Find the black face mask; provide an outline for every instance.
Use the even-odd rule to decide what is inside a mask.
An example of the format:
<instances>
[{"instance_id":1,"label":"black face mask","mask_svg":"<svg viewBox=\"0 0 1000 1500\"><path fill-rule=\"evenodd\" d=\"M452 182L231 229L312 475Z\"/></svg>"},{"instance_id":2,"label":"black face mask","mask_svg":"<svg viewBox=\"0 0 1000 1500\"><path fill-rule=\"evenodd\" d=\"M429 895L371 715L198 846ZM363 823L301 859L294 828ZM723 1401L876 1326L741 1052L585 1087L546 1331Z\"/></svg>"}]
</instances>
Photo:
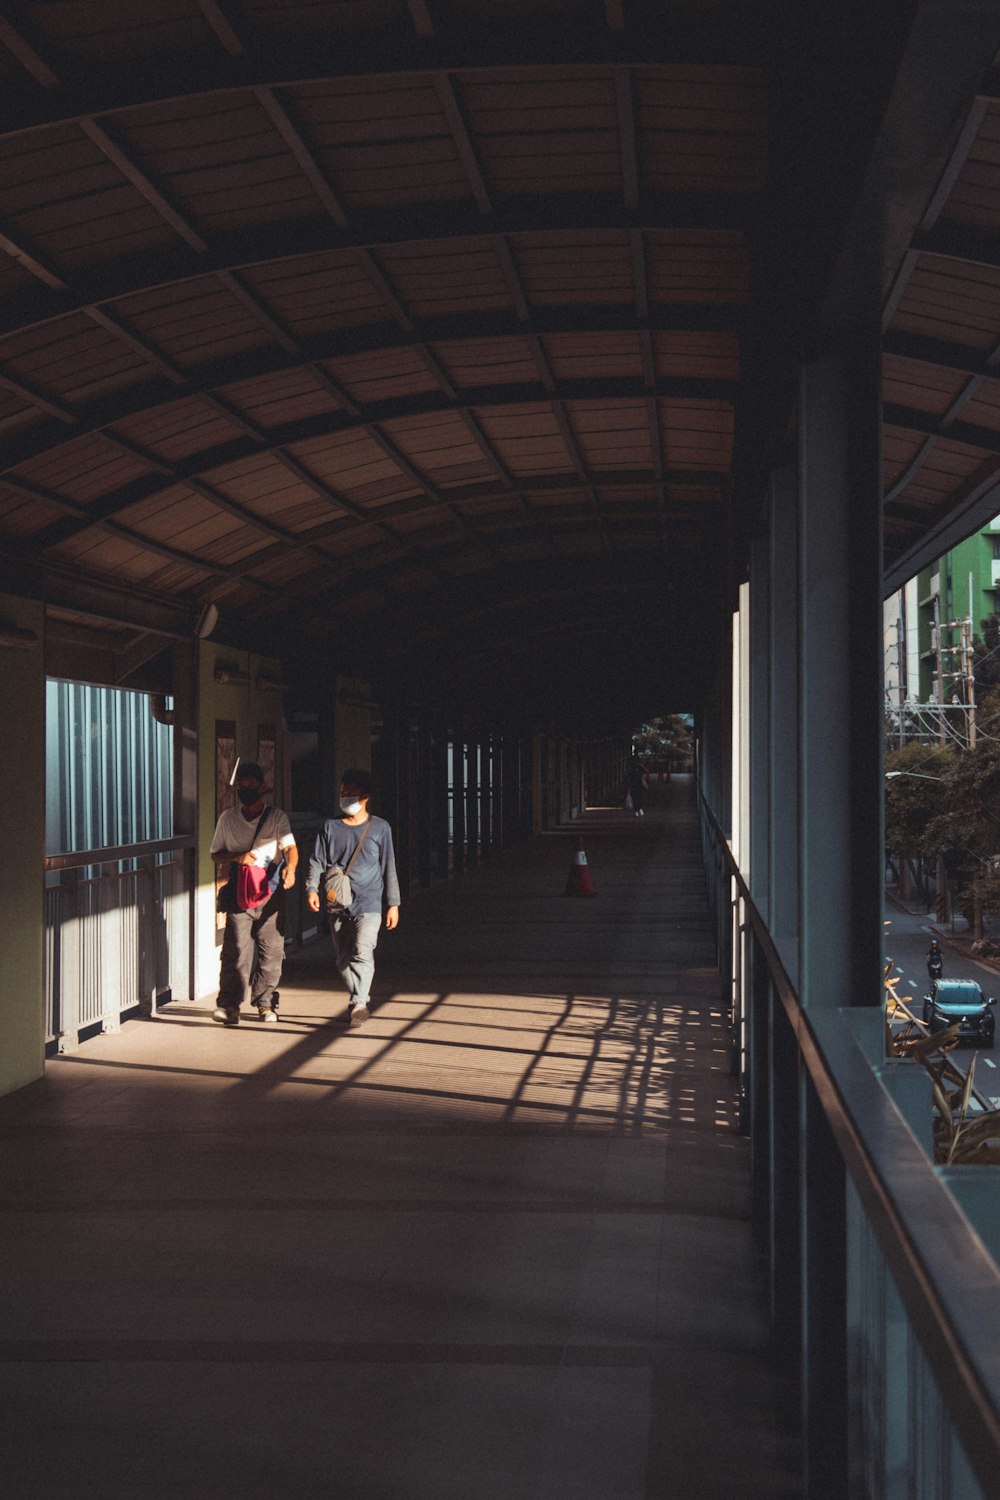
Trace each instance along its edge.
<instances>
[{"instance_id":1,"label":"black face mask","mask_svg":"<svg viewBox=\"0 0 1000 1500\"><path fill-rule=\"evenodd\" d=\"M241 803L245 806L251 806L261 799L262 795L262 788L237 788L237 794Z\"/></svg>"}]
</instances>

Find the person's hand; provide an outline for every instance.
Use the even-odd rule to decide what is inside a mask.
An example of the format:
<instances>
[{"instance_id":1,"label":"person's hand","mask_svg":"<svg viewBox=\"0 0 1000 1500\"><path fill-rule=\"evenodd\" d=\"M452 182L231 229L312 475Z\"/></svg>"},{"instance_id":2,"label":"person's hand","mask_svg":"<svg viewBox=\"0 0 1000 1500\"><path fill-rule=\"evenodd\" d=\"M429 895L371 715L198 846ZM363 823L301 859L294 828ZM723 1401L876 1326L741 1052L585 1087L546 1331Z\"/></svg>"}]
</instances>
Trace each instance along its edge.
<instances>
[{"instance_id":1,"label":"person's hand","mask_svg":"<svg viewBox=\"0 0 1000 1500\"><path fill-rule=\"evenodd\" d=\"M283 888L287 890L294 886L296 877L296 872L286 864L283 868L281 877Z\"/></svg>"},{"instance_id":2,"label":"person's hand","mask_svg":"<svg viewBox=\"0 0 1000 1500\"><path fill-rule=\"evenodd\" d=\"M249 850L238 857L237 864L246 865L252 866L256 864L256 859L253 851Z\"/></svg>"},{"instance_id":3,"label":"person's hand","mask_svg":"<svg viewBox=\"0 0 1000 1500\"><path fill-rule=\"evenodd\" d=\"M399 919L399 906L391 906L387 908L385 919L385 926L387 930L392 930L397 927Z\"/></svg>"},{"instance_id":4,"label":"person's hand","mask_svg":"<svg viewBox=\"0 0 1000 1500\"><path fill-rule=\"evenodd\" d=\"M314 912L319 912L320 908L320 899L317 891L311 890L307 892L307 907Z\"/></svg>"}]
</instances>

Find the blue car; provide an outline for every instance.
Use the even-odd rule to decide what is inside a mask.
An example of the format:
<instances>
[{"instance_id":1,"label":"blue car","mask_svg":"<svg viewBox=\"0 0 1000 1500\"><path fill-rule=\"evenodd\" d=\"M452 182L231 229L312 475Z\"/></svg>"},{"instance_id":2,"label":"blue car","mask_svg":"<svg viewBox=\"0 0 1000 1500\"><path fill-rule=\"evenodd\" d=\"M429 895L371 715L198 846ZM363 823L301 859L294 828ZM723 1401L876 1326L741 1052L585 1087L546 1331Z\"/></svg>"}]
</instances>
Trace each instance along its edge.
<instances>
[{"instance_id":1,"label":"blue car","mask_svg":"<svg viewBox=\"0 0 1000 1500\"><path fill-rule=\"evenodd\" d=\"M995 1030L994 999L985 997L979 984L975 980L955 979L939 979L932 984L931 993L923 998L923 1019L931 1032L943 1030L960 1021L959 1040L983 1047L993 1048Z\"/></svg>"}]
</instances>

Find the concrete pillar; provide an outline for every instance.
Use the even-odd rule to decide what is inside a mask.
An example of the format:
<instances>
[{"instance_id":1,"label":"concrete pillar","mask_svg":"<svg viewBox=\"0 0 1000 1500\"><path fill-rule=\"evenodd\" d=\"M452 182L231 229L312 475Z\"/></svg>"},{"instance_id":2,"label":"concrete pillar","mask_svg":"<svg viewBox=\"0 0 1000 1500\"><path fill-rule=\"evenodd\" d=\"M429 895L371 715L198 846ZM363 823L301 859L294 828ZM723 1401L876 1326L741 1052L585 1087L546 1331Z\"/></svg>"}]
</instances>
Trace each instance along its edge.
<instances>
[{"instance_id":1,"label":"concrete pillar","mask_svg":"<svg viewBox=\"0 0 1000 1500\"><path fill-rule=\"evenodd\" d=\"M800 531L799 615L800 654L799 850L801 893L800 997L805 1008L880 1004L882 996L882 729L880 351L878 321L873 315L867 328L835 331L824 354L801 371L799 413ZM845 1177L843 1163L810 1082L802 1075L799 1095L802 1251L803 1438L807 1494L846 1494L848 1413ZM865 305L863 278L858 303Z\"/></svg>"},{"instance_id":2,"label":"concrete pillar","mask_svg":"<svg viewBox=\"0 0 1000 1500\"><path fill-rule=\"evenodd\" d=\"M16 715L16 734L10 739L0 789L0 814L5 828L17 839L0 870L0 897L5 915L4 978L0 991L0 1025L3 1029L0 1050L0 1093L8 1093L42 1076L44 1045L43 977L42 971L45 834L45 721L44 604L0 593L0 626L10 634L11 645L0 643L0 697Z\"/></svg>"},{"instance_id":3,"label":"concrete pillar","mask_svg":"<svg viewBox=\"0 0 1000 1500\"><path fill-rule=\"evenodd\" d=\"M800 742L801 998L804 1006L877 1004L881 1001L883 858L882 817L882 687L880 361L878 326L874 324L868 337L842 338L827 354L803 368L800 387Z\"/></svg>"},{"instance_id":4,"label":"concrete pillar","mask_svg":"<svg viewBox=\"0 0 1000 1500\"><path fill-rule=\"evenodd\" d=\"M792 983L798 988L800 936L798 807L799 795L799 631L798 626L799 558L798 474L794 467L787 466L773 472L770 497L768 630L769 634L769 726L768 745L769 811L767 841L767 881L770 933Z\"/></svg>"}]
</instances>

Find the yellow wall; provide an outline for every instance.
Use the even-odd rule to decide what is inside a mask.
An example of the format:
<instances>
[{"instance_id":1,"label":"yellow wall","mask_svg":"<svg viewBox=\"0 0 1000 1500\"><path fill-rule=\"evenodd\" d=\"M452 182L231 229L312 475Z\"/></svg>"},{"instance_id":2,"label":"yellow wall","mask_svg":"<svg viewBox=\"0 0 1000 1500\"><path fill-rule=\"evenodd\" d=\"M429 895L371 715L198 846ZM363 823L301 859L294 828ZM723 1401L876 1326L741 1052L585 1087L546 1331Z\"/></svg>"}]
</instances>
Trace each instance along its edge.
<instances>
[{"instance_id":1,"label":"yellow wall","mask_svg":"<svg viewBox=\"0 0 1000 1500\"><path fill-rule=\"evenodd\" d=\"M0 901L4 914L3 982L0 986L0 1093L10 1092L42 1076L44 1045L42 969L43 886L41 873L45 855L45 727L44 606L39 602L0 595L0 625L34 632L38 640L26 650L0 645L0 700L7 712L7 743L0 785L0 819L13 842L0 870Z\"/></svg>"},{"instance_id":2,"label":"yellow wall","mask_svg":"<svg viewBox=\"0 0 1000 1500\"><path fill-rule=\"evenodd\" d=\"M371 691L369 684L361 679L337 677L338 697L334 719L335 761L335 774L338 786L344 770L349 767L371 770L371 708L369 703Z\"/></svg>"}]
</instances>

